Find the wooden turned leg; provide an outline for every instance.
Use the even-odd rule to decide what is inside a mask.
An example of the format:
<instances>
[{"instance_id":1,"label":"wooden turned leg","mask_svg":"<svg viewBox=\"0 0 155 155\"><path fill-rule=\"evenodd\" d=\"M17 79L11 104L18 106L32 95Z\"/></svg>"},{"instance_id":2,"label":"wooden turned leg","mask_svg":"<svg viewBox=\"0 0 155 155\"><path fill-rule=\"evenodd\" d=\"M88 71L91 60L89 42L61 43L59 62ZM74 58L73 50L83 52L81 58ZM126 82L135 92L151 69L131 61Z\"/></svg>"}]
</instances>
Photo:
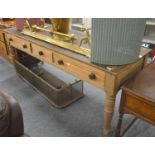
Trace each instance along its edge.
<instances>
[{"instance_id":1,"label":"wooden turned leg","mask_svg":"<svg viewBox=\"0 0 155 155\"><path fill-rule=\"evenodd\" d=\"M10 54L12 63L15 67L15 62L16 58L15 49L13 47L9 47Z\"/></svg>"},{"instance_id":2,"label":"wooden turned leg","mask_svg":"<svg viewBox=\"0 0 155 155\"><path fill-rule=\"evenodd\" d=\"M121 129L123 116L122 112L119 116L119 120L117 126L115 135L117 136L115 137L120 137L121 131Z\"/></svg>"},{"instance_id":3,"label":"wooden turned leg","mask_svg":"<svg viewBox=\"0 0 155 155\"><path fill-rule=\"evenodd\" d=\"M111 96L107 95L106 98L104 106L104 129L103 133L104 131L104 136L108 136L109 135L111 123L114 110L115 101L115 97L117 96L113 95Z\"/></svg>"}]
</instances>

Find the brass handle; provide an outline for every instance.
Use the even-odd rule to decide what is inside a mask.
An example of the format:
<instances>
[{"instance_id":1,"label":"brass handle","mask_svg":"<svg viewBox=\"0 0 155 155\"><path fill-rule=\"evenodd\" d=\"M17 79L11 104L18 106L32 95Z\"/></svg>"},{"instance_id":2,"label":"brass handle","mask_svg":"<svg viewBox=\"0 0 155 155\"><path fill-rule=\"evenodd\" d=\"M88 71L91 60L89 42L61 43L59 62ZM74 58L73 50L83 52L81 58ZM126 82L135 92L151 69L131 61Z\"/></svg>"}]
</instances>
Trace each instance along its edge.
<instances>
[{"instance_id":1,"label":"brass handle","mask_svg":"<svg viewBox=\"0 0 155 155\"><path fill-rule=\"evenodd\" d=\"M93 80L96 79L96 75L94 73L90 73L92 74L89 74L89 79Z\"/></svg>"},{"instance_id":2,"label":"brass handle","mask_svg":"<svg viewBox=\"0 0 155 155\"><path fill-rule=\"evenodd\" d=\"M13 41L13 39L11 38L9 38L9 41Z\"/></svg>"},{"instance_id":3,"label":"brass handle","mask_svg":"<svg viewBox=\"0 0 155 155\"><path fill-rule=\"evenodd\" d=\"M39 51L39 55L41 56L44 55L43 51Z\"/></svg>"},{"instance_id":4,"label":"brass handle","mask_svg":"<svg viewBox=\"0 0 155 155\"><path fill-rule=\"evenodd\" d=\"M64 63L63 60L58 60L58 64L61 65L65 64Z\"/></svg>"},{"instance_id":5,"label":"brass handle","mask_svg":"<svg viewBox=\"0 0 155 155\"><path fill-rule=\"evenodd\" d=\"M23 48L27 48L27 45L25 44L23 44Z\"/></svg>"}]
</instances>

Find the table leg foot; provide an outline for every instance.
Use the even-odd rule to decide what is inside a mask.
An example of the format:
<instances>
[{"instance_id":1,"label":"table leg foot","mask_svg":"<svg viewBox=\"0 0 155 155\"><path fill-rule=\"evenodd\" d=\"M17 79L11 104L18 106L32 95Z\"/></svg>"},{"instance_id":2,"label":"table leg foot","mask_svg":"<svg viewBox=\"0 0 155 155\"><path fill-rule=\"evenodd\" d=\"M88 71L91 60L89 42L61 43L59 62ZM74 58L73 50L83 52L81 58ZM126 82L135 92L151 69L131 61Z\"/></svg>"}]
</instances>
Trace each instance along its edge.
<instances>
[{"instance_id":1,"label":"table leg foot","mask_svg":"<svg viewBox=\"0 0 155 155\"><path fill-rule=\"evenodd\" d=\"M110 96L108 95L107 94L104 106L104 126L103 133L104 131L104 136L109 136L110 128L113 114L114 110L115 100L115 95Z\"/></svg>"}]
</instances>

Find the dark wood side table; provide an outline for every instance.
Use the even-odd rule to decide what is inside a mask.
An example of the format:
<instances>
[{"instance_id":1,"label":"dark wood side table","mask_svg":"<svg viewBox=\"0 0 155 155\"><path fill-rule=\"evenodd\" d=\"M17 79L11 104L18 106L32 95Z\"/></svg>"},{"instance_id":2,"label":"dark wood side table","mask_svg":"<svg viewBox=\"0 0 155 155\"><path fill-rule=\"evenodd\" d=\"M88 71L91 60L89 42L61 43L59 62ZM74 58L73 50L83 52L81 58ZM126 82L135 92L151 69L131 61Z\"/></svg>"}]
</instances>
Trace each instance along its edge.
<instances>
[{"instance_id":1,"label":"dark wood side table","mask_svg":"<svg viewBox=\"0 0 155 155\"><path fill-rule=\"evenodd\" d=\"M121 134L121 129L123 117L124 114L131 114L135 116L135 117L124 131L122 134L122 137L126 132L133 124L137 119L138 118L147 122L153 125L155 125L155 63L151 63L151 64L144 68L143 70L136 74L136 75L134 78L130 79L128 83L122 87L122 93L120 107L119 111L120 113L119 119L116 131L116 136L120 136Z\"/></svg>"}]
</instances>

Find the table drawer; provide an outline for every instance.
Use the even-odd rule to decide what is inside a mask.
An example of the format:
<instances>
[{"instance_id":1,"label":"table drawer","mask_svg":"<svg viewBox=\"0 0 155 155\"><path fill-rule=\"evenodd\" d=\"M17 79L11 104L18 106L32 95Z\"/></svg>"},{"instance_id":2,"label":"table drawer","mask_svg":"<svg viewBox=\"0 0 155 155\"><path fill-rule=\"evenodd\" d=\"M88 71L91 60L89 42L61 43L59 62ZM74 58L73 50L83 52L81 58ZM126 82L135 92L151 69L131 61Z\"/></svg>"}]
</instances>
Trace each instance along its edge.
<instances>
[{"instance_id":1,"label":"table drawer","mask_svg":"<svg viewBox=\"0 0 155 155\"><path fill-rule=\"evenodd\" d=\"M155 103L150 100L147 100L136 96L132 94L127 93L126 96L125 107L126 111L127 111L132 114L134 114L134 115L143 119L147 121L149 121L153 122L154 125L155 123Z\"/></svg>"},{"instance_id":2,"label":"table drawer","mask_svg":"<svg viewBox=\"0 0 155 155\"><path fill-rule=\"evenodd\" d=\"M98 87L103 89L104 87L105 76L105 72L104 72L101 70L95 68L86 64L80 62L72 59L63 55L55 53L53 55L54 64L58 67L65 71L70 73L79 78L83 80L93 84L97 86Z\"/></svg>"},{"instance_id":3,"label":"table drawer","mask_svg":"<svg viewBox=\"0 0 155 155\"><path fill-rule=\"evenodd\" d=\"M4 42L4 37L2 32L0 32L0 41Z\"/></svg>"},{"instance_id":4,"label":"table drawer","mask_svg":"<svg viewBox=\"0 0 155 155\"><path fill-rule=\"evenodd\" d=\"M45 48L35 44L32 44L32 54L33 56L38 58L39 59L48 63L52 63L52 50Z\"/></svg>"},{"instance_id":5,"label":"table drawer","mask_svg":"<svg viewBox=\"0 0 155 155\"><path fill-rule=\"evenodd\" d=\"M10 45L16 48L26 52L29 53L31 53L31 46L29 41L16 37L9 34L7 34L6 37L7 43L8 41Z\"/></svg>"},{"instance_id":6,"label":"table drawer","mask_svg":"<svg viewBox=\"0 0 155 155\"><path fill-rule=\"evenodd\" d=\"M0 41L0 54L7 56L7 52L6 48L5 43L4 43Z\"/></svg>"}]
</instances>

